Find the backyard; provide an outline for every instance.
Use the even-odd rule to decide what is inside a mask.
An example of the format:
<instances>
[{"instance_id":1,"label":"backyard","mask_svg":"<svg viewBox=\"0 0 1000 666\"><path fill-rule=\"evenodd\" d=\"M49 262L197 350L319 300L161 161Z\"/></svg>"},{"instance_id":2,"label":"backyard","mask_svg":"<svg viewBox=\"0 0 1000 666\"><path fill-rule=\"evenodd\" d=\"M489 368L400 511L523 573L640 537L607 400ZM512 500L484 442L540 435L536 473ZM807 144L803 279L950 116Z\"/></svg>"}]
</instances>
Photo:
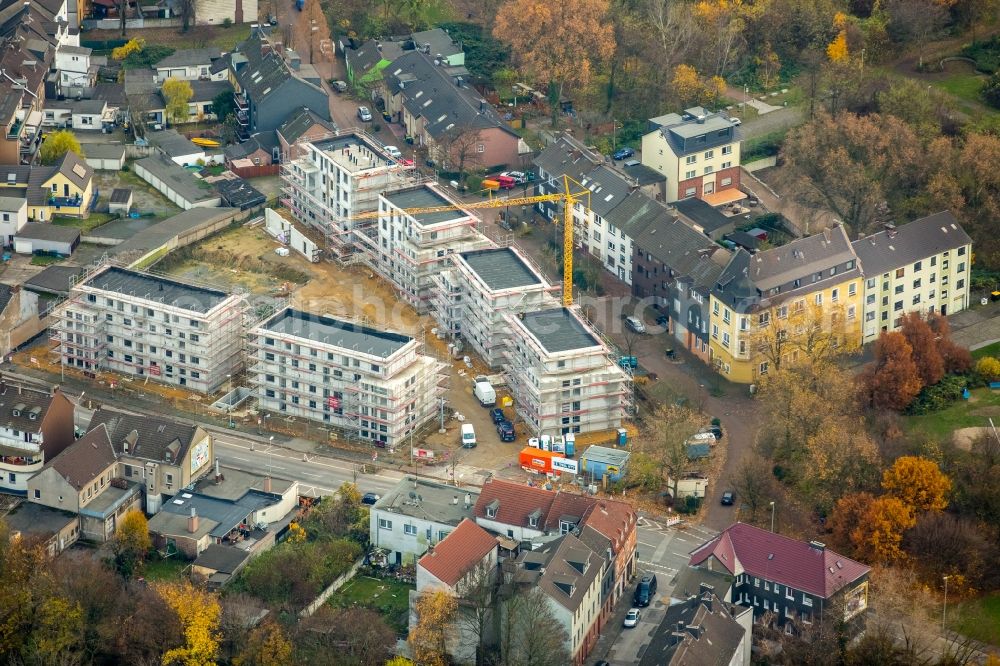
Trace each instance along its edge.
<instances>
[{"instance_id":1,"label":"backyard","mask_svg":"<svg viewBox=\"0 0 1000 666\"><path fill-rule=\"evenodd\" d=\"M988 388L980 388L971 391L969 400L960 400L943 410L924 415L903 417L908 431L919 431L939 441L951 438L954 431L964 428L988 426L988 419L992 418L1000 424L1000 391L992 390Z\"/></svg>"},{"instance_id":2,"label":"backyard","mask_svg":"<svg viewBox=\"0 0 1000 666\"><path fill-rule=\"evenodd\" d=\"M991 645L1000 645L1000 594L991 594L961 603L952 616L950 624L951 628L964 635Z\"/></svg>"},{"instance_id":3,"label":"backyard","mask_svg":"<svg viewBox=\"0 0 1000 666\"><path fill-rule=\"evenodd\" d=\"M380 579L359 575L349 581L329 599L328 604L336 608L362 607L378 612L399 635L406 635L408 623L409 591L415 589L414 586L390 579Z\"/></svg>"},{"instance_id":4,"label":"backyard","mask_svg":"<svg viewBox=\"0 0 1000 666\"><path fill-rule=\"evenodd\" d=\"M59 216L55 216L51 219L53 224L60 226L74 227L80 229L81 233L86 233L108 222L118 218L118 214L102 213L92 213L84 218Z\"/></svg>"}]
</instances>

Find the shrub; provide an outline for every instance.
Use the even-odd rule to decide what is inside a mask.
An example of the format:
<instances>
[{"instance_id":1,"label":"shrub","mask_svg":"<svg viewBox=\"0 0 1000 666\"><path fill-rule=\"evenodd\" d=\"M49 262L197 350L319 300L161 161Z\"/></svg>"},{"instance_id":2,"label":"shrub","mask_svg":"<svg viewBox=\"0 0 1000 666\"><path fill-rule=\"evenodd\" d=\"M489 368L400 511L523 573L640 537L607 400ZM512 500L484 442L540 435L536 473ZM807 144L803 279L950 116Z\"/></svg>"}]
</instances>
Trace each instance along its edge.
<instances>
[{"instance_id":1,"label":"shrub","mask_svg":"<svg viewBox=\"0 0 1000 666\"><path fill-rule=\"evenodd\" d=\"M981 93L984 100L990 105L996 108L1000 108L1000 72L992 75L984 84Z\"/></svg>"},{"instance_id":2,"label":"shrub","mask_svg":"<svg viewBox=\"0 0 1000 666\"><path fill-rule=\"evenodd\" d=\"M963 391L967 387L968 381L966 377L958 375L948 375L936 384L924 387L907 409L907 413L914 415L921 415L939 411L947 407L952 403L962 398Z\"/></svg>"},{"instance_id":3,"label":"shrub","mask_svg":"<svg viewBox=\"0 0 1000 666\"><path fill-rule=\"evenodd\" d=\"M980 359L976 364L976 373L986 382L996 381L1000 380L1000 359L993 357L985 357Z\"/></svg>"},{"instance_id":4,"label":"shrub","mask_svg":"<svg viewBox=\"0 0 1000 666\"><path fill-rule=\"evenodd\" d=\"M675 502L675 509L678 513L686 515L692 515L697 514L702 502L702 499L694 496L687 496L683 502Z\"/></svg>"},{"instance_id":5,"label":"shrub","mask_svg":"<svg viewBox=\"0 0 1000 666\"><path fill-rule=\"evenodd\" d=\"M232 26L233 24L232 20L227 17L223 19L222 25L224 28L228 28Z\"/></svg>"}]
</instances>

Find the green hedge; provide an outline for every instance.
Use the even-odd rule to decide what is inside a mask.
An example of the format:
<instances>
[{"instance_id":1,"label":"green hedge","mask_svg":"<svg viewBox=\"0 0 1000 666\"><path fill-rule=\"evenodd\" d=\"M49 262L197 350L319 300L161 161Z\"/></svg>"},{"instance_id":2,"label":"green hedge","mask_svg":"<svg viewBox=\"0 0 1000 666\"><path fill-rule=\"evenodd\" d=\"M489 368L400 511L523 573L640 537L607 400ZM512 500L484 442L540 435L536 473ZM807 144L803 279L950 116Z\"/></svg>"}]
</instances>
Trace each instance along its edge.
<instances>
[{"instance_id":1,"label":"green hedge","mask_svg":"<svg viewBox=\"0 0 1000 666\"><path fill-rule=\"evenodd\" d=\"M948 375L936 384L925 387L907 409L907 413L913 415L923 415L939 411L946 408L962 398L963 391L968 386L968 378L960 375Z\"/></svg>"}]
</instances>

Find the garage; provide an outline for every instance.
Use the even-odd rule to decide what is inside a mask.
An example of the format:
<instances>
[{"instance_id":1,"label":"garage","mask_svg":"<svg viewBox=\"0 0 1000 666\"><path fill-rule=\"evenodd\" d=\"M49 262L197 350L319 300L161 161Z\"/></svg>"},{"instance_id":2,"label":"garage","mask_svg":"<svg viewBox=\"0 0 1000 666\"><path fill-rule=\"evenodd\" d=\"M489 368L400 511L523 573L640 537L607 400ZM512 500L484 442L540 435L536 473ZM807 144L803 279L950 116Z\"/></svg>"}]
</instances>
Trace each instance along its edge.
<instances>
[{"instance_id":1,"label":"garage","mask_svg":"<svg viewBox=\"0 0 1000 666\"><path fill-rule=\"evenodd\" d=\"M14 248L16 253L23 254L58 254L62 256L70 256L80 242L81 236L80 230L74 227L66 227L43 223L27 223L14 237Z\"/></svg>"},{"instance_id":2,"label":"garage","mask_svg":"<svg viewBox=\"0 0 1000 666\"><path fill-rule=\"evenodd\" d=\"M87 164L96 170L101 170L116 171L121 170L125 163L125 146L122 144L114 144L88 143L85 147L85 160Z\"/></svg>"}]
</instances>

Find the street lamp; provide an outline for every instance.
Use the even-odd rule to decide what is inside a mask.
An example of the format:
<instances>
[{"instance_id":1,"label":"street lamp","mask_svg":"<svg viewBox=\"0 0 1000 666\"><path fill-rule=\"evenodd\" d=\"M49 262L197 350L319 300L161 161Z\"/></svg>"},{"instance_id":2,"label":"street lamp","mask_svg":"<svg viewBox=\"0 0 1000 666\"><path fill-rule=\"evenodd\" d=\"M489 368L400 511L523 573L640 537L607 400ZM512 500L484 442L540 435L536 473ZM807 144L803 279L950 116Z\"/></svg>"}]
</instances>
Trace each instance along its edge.
<instances>
[{"instance_id":1,"label":"street lamp","mask_svg":"<svg viewBox=\"0 0 1000 666\"><path fill-rule=\"evenodd\" d=\"M942 617L942 635L945 631L946 618L947 604L947 587L948 579L952 576L948 575L943 576L944 584L944 599Z\"/></svg>"},{"instance_id":2,"label":"street lamp","mask_svg":"<svg viewBox=\"0 0 1000 666\"><path fill-rule=\"evenodd\" d=\"M771 500L770 504L771 510L771 531L773 534L774 530L775 508L775 502Z\"/></svg>"}]
</instances>

